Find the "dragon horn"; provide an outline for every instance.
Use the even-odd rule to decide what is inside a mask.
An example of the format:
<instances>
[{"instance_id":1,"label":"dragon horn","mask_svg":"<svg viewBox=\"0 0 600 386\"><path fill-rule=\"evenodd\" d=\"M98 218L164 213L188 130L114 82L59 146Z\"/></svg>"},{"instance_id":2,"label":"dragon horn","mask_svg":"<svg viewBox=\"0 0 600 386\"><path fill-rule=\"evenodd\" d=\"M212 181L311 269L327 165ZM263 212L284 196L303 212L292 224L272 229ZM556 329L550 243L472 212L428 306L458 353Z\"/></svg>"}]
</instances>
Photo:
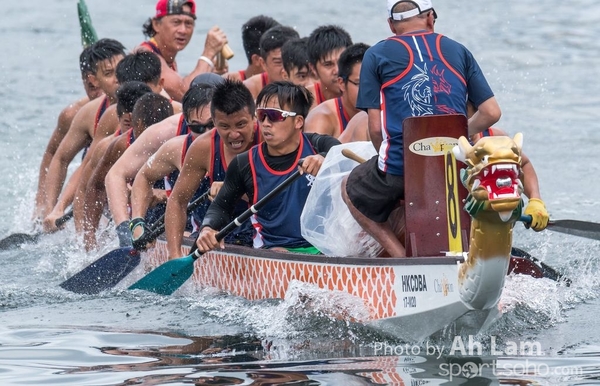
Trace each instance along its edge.
<instances>
[{"instance_id":1,"label":"dragon horn","mask_svg":"<svg viewBox=\"0 0 600 386\"><path fill-rule=\"evenodd\" d=\"M472 147L468 141L464 136L461 136L458 140L458 145L453 148L453 152L456 159L464 163L466 163L466 159L467 155L472 148Z\"/></svg>"},{"instance_id":2,"label":"dragon horn","mask_svg":"<svg viewBox=\"0 0 600 386\"><path fill-rule=\"evenodd\" d=\"M519 132L520 133L516 133L513 139L519 150L519 152L521 152L523 144L523 134Z\"/></svg>"}]
</instances>

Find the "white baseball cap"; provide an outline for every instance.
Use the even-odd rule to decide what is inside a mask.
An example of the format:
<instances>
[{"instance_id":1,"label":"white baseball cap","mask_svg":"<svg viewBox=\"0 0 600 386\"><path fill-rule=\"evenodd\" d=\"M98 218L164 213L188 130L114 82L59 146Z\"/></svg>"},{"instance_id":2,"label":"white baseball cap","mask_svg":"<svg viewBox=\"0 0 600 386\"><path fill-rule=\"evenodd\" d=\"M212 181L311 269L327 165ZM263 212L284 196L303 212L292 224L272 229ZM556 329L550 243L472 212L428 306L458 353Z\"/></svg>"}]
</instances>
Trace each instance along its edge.
<instances>
[{"instance_id":1,"label":"white baseball cap","mask_svg":"<svg viewBox=\"0 0 600 386\"><path fill-rule=\"evenodd\" d=\"M387 0L387 6L388 14L392 19L397 21L409 18L420 14L424 12L429 10L433 10L433 5L431 0ZM397 13L392 12L393 9L398 3L402 2L413 3L417 7L408 11ZM434 16L437 17L437 16L434 10Z\"/></svg>"}]
</instances>

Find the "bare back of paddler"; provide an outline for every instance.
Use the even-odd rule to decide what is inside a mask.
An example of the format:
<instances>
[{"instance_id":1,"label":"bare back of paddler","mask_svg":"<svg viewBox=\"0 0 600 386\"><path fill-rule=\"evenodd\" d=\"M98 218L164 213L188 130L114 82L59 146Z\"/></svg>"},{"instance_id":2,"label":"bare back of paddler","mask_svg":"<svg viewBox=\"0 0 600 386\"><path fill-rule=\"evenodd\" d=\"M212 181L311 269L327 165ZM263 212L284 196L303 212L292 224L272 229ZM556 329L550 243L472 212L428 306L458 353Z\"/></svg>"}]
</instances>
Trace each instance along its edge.
<instances>
[{"instance_id":1,"label":"bare back of paddler","mask_svg":"<svg viewBox=\"0 0 600 386\"><path fill-rule=\"evenodd\" d=\"M203 51L196 64L195 68L186 76L182 76L177 72L176 55L186 47L190 41L194 31L196 16L196 6L194 0L181 1L173 0L158 0L156 7L156 14L145 23L143 28L144 34L150 38L138 46L135 50L144 50L153 52L159 56L162 64L162 77L164 81L164 87L171 98L177 101L181 101L191 82L198 74L214 71L214 59L227 43L227 37L221 29L215 26L208 31Z\"/></svg>"},{"instance_id":2,"label":"bare back of paddler","mask_svg":"<svg viewBox=\"0 0 600 386\"><path fill-rule=\"evenodd\" d=\"M81 74L86 96L76 101L71 103L62 110L58 118L57 124L49 140L43 155L39 170L38 186L33 217L34 222L41 222L45 216L46 187L45 183L47 172L53 157L66 134L77 112L87 103L103 95L103 92L98 83L90 64L91 62L90 55L91 47L87 47L81 52L79 61Z\"/></svg>"}]
</instances>

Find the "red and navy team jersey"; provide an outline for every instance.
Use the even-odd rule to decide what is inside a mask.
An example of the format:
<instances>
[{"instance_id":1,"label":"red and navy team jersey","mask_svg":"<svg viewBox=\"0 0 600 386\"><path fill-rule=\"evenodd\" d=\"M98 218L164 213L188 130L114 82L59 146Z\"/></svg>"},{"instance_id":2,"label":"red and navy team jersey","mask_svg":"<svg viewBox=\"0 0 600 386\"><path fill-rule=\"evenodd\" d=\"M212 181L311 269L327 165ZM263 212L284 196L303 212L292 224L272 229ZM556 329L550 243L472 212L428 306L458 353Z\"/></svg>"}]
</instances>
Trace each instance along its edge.
<instances>
[{"instance_id":1,"label":"red and navy team jersey","mask_svg":"<svg viewBox=\"0 0 600 386\"><path fill-rule=\"evenodd\" d=\"M104 98L99 107L96 113L93 130L93 134L95 135L100 119L110 105L110 101L108 97L104 95ZM82 156L82 160L84 159L86 155L90 145L89 143L88 145L84 147Z\"/></svg>"},{"instance_id":2,"label":"red and navy team jersey","mask_svg":"<svg viewBox=\"0 0 600 386\"><path fill-rule=\"evenodd\" d=\"M325 101L326 100L321 88L321 84L320 82L316 82L313 84L314 90L315 104L318 105Z\"/></svg>"},{"instance_id":3,"label":"red and navy team jersey","mask_svg":"<svg viewBox=\"0 0 600 386\"><path fill-rule=\"evenodd\" d=\"M345 110L343 106L342 100L342 96L335 99L335 102L336 110L339 126L339 133L341 134L345 130L350 119L347 112Z\"/></svg>"},{"instance_id":4,"label":"red and navy team jersey","mask_svg":"<svg viewBox=\"0 0 600 386\"><path fill-rule=\"evenodd\" d=\"M264 73L261 73L261 78L262 88L269 84L269 78L267 73L266 72L262 72Z\"/></svg>"},{"instance_id":5,"label":"red and navy team jersey","mask_svg":"<svg viewBox=\"0 0 600 386\"><path fill-rule=\"evenodd\" d=\"M467 99L471 101L477 106L494 95L472 54L462 45L444 36L426 31L417 32L390 37L367 50L361 66L361 85L356 106L364 110L373 109L380 109L383 142L380 148L378 165L380 170L396 175L403 175L403 145L402 126L404 119L409 117L448 114L466 114Z\"/></svg>"},{"instance_id":6,"label":"red and navy team jersey","mask_svg":"<svg viewBox=\"0 0 600 386\"><path fill-rule=\"evenodd\" d=\"M148 49L152 52L156 54L166 60L162 55L162 54L157 45L155 40L153 39L148 40L150 41L146 41L140 44L140 46L142 46ZM174 61L170 64L168 64L169 68L177 72L177 66L175 61Z\"/></svg>"},{"instance_id":7,"label":"red and navy team jersey","mask_svg":"<svg viewBox=\"0 0 600 386\"><path fill-rule=\"evenodd\" d=\"M306 173L282 192L269 201L261 210L251 218L256 231L254 242L254 248L271 247L275 246L288 248L307 247L311 246L301 235L300 217L303 207L311 188L314 177ZM296 171L298 162L302 158L317 154L306 136L300 132L301 139L297 158L288 170L276 171L269 167L265 160L262 145L254 146L249 152L249 160L254 186L253 205L261 199Z\"/></svg>"}]
</instances>

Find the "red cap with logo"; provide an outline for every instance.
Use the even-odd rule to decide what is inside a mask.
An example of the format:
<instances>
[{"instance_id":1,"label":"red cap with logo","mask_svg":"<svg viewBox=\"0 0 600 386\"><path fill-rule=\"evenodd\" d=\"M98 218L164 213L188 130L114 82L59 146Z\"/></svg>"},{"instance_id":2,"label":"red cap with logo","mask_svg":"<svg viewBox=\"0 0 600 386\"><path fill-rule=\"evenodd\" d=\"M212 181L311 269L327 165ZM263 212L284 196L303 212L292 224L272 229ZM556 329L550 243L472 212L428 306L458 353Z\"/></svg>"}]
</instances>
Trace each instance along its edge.
<instances>
[{"instance_id":1,"label":"red cap with logo","mask_svg":"<svg viewBox=\"0 0 600 386\"><path fill-rule=\"evenodd\" d=\"M164 16L181 14L190 16L196 20L195 10L196 12L196 5L194 0L158 0L156 7L156 13L155 17L160 18ZM190 6L191 12L186 12L183 7L186 5Z\"/></svg>"}]
</instances>

